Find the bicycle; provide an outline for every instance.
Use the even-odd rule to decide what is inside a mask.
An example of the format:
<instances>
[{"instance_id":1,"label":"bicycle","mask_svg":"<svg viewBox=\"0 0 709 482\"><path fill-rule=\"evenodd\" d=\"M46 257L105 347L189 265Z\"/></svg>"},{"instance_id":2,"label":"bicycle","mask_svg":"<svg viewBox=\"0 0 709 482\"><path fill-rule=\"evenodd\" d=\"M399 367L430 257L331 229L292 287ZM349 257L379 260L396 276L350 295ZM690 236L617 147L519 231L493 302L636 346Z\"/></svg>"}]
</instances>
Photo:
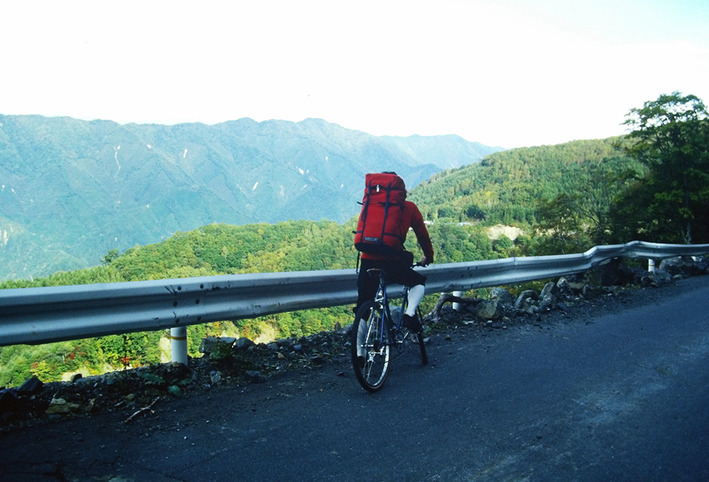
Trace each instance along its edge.
<instances>
[{"instance_id":1,"label":"bicycle","mask_svg":"<svg viewBox=\"0 0 709 482\"><path fill-rule=\"evenodd\" d=\"M357 378L362 387L369 392L375 392L382 387L389 373L392 349L394 348L397 356L403 353L408 340L415 340L419 347L423 365L428 363L423 333L412 333L402 325L403 315L407 306L409 287L404 286L401 307L397 306L391 311L385 278L386 274L382 269L374 268L367 271L369 276L379 276L379 284L374 299L363 303L357 311L352 329L351 355L353 367ZM416 316L420 324L422 318L420 312L417 308ZM422 265L415 263L414 267Z\"/></svg>"}]
</instances>

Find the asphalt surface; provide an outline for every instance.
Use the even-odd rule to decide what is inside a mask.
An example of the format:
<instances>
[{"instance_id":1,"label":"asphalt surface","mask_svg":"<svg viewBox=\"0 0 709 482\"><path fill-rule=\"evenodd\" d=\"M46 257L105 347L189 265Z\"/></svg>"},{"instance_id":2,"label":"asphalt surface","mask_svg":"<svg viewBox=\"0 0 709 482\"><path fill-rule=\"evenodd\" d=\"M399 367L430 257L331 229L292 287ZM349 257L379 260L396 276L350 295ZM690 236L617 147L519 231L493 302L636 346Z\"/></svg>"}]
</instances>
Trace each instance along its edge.
<instances>
[{"instance_id":1,"label":"asphalt surface","mask_svg":"<svg viewBox=\"0 0 709 482\"><path fill-rule=\"evenodd\" d=\"M396 359L385 387L373 396L360 388L346 359L309 371L284 374L265 383L212 391L182 399L161 400L149 411L126 425L126 413L112 412L55 421L0 434L0 479L16 481L69 480L201 481L244 480L542 480L709 480L709 275L623 294L597 306L577 308L533 322L509 324L506 329L462 327L453 332L449 341L437 335L428 346L430 364L421 367L415 346Z\"/></svg>"}]
</instances>

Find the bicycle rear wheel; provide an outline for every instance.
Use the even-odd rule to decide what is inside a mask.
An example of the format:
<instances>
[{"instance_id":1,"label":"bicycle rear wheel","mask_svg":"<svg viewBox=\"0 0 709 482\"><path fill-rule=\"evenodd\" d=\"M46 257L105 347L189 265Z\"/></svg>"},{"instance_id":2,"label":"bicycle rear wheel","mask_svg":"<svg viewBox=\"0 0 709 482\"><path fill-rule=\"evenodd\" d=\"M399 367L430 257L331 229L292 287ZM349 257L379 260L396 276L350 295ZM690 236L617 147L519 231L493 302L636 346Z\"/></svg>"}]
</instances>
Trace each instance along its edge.
<instances>
[{"instance_id":1,"label":"bicycle rear wheel","mask_svg":"<svg viewBox=\"0 0 709 482\"><path fill-rule=\"evenodd\" d=\"M370 301L363 304L358 311L352 329L351 357L355 374L362 387L369 392L375 392L383 386L389 372L390 348L388 341L388 335L384 328L382 308Z\"/></svg>"}]
</instances>

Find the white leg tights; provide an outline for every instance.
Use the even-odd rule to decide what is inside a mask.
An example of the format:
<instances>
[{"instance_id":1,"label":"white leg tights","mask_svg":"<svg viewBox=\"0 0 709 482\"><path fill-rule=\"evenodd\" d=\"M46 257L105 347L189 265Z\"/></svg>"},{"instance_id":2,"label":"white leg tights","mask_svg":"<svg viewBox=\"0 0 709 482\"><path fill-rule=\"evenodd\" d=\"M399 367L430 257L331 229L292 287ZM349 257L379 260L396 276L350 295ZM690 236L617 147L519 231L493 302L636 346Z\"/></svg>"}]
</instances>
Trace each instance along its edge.
<instances>
[{"instance_id":1,"label":"white leg tights","mask_svg":"<svg viewBox=\"0 0 709 482\"><path fill-rule=\"evenodd\" d=\"M424 285L416 285L410 288L408 296L408 305L406 309L405 314L411 316L415 316L417 308L425 293L425 289Z\"/></svg>"}]
</instances>

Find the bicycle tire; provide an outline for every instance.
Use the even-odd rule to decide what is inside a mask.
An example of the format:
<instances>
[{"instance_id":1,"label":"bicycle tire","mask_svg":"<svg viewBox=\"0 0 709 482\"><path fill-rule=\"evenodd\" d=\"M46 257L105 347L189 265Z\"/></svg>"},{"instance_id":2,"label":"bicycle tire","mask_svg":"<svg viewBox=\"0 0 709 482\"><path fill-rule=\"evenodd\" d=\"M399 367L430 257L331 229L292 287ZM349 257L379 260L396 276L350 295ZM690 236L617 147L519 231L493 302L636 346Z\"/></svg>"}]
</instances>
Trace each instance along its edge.
<instances>
[{"instance_id":1,"label":"bicycle tire","mask_svg":"<svg viewBox=\"0 0 709 482\"><path fill-rule=\"evenodd\" d=\"M352 329L351 355L353 368L357 379L362 387L369 392L375 392L382 387L388 375L390 367L390 348L386 332L382 339L381 332L383 327L382 318L382 308L372 301L368 301L363 304L358 311ZM380 342L383 338L384 343Z\"/></svg>"}]
</instances>

